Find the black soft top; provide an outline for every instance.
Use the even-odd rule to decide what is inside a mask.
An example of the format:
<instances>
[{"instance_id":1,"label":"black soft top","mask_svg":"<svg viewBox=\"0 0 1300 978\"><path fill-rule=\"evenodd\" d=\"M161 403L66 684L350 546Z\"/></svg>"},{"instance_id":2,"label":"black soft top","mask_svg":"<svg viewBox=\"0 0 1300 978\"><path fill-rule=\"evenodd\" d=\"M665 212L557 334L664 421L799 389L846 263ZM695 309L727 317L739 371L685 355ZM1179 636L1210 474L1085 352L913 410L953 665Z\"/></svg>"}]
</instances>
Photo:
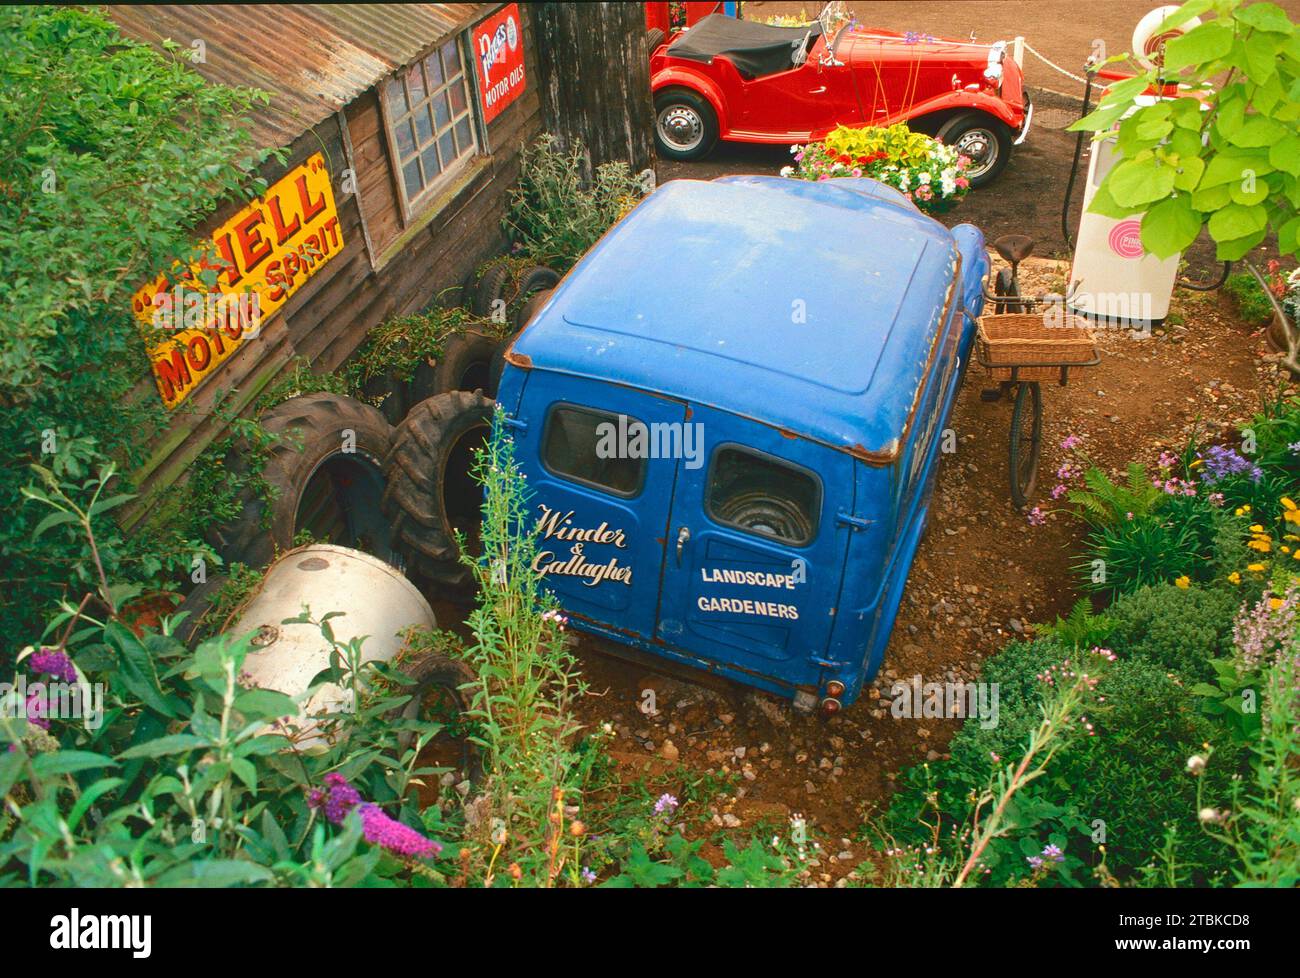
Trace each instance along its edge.
<instances>
[{"instance_id":1,"label":"black soft top","mask_svg":"<svg viewBox=\"0 0 1300 978\"><path fill-rule=\"evenodd\" d=\"M778 73L793 68L793 57L804 38L811 32L814 38L822 33L821 25L816 23L803 27L787 28L740 20L720 14L715 14L704 18L678 36L669 47L669 54L674 57L705 62L721 54L733 62L742 76L751 78Z\"/></svg>"}]
</instances>

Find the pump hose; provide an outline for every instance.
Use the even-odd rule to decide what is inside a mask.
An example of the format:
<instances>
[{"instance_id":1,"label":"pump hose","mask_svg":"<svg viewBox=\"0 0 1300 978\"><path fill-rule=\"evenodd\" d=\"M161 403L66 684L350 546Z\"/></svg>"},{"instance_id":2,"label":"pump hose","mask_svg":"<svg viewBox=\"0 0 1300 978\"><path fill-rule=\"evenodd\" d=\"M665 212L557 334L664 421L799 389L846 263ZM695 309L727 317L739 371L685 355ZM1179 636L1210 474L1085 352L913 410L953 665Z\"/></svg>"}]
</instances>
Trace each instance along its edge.
<instances>
[{"instance_id":1,"label":"pump hose","mask_svg":"<svg viewBox=\"0 0 1300 978\"><path fill-rule=\"evenodd\" d=\"M1062 208L1061 221L1063 236L1068 248L1074 249L1075 241L1069 229L1068 218L1073 190L1081 155L1085 132L1081 129L1076 135L1076 143ZM1090 92L1097 69L1094 65L1089 64L1086 69L1085 85L1080 120L1088 115L1090 106Z\"/></svg>"},{"instance_id":2,"label":"pump hose","mask_svg":"<svg viewBox=\"0 0 1300 978\"><path fill-rule=\"evenodd\" d=\"M1080 160L1085 133L1081 129L1076 135L1076 142L1061 215L1061 225L1064 239L1068 247L1073 249L1076 243L1070 231L1068 219L1072 194ZM1232 262L1225 261L1217 281L1208 284L1192 282L1180 277L1177 281L1177 286L1194 291L1209 292L1221 288L1229 275ZM1089 64L1086 68L1085 86L1082 104L1081 119L1087 116L1090 108L1090 95L1093 81L1098 69L1095 65Z\"/></svg>"}]
</instances>

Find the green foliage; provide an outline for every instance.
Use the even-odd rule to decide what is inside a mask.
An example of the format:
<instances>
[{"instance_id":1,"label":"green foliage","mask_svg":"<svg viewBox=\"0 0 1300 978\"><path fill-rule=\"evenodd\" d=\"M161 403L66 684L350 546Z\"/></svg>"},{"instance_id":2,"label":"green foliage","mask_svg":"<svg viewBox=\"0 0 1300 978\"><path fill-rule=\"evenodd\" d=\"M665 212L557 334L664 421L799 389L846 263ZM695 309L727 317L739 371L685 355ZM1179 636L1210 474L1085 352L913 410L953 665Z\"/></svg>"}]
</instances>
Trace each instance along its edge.
<instances>
[{"instance_id":1,"label":"green foliage","mask_svg":"<svg viewBox=\"0 0 1300 978\"><path fill-rule=\"evenodd\" d=\"M1246 272L1239 272L1229 276L1223 285L1223 290L1234 302L1243 321L1249 325L1264 326L1272 321L1274 314L1273 307L1262 288L1254 276Z\"/></svg>"},{"instance_id":2,"label":"green foliage","mask_svg":"<svg viewBox=\"0 0 1300 978\"><path fill-rule=\"evenodd\" d=\"M1266 672L1262 732L1253 746L1249 777L1231 782L1228 789L1198 776L1197 807L1206 836L1231 848L1237 858L1234 875L1238 885L1294 888L1300 884L1300 809L1295 802L1300 793L1295 760L1300 751L1300 730L1294 721L1300 704L1297 700L1296 648L1293 643L1288 654ZM1216 760L1214 752L1206 752L1206 773L1217 771L1223 759ZM1221 808L1206 803L1211 799L1225 806Z\"/></svg>"},{"instance_id":3,"label":"green foliage","mask_svg":"<svg viewBox=\"0 0 1300 978\"><path fill-rule=\"evenodd\" d=\"M1079 515L1095 527L1102 527L1153 514L1163 502L1163 494L1160 488L1154 485L1141 464L1132 462L1128 464L1125 482L1115 482L1100 468L1091 465L1084 473L1085 490L1070 490L1067 498L1079 507Z\"/></svg>"},{"instance_id":4,"label":"green foliage","mask_svg":"<svg viewBox=\"0 0 1300 978\"><path fill-rule=\"evenodd\" d=\"M1070 614L1064 619L1058 615L1054 623L1038 625L1038 632L1045 638L1049 639L1062 648L1084 649L1105 644L1114 626L1112 618L1106 614L1094 614L1090 600L1082 597L1072 608Z\"/></svg>"},{"instance_id":5,"label":"green foliage","mask_svg":"<svg viewBox=\"0 0 1300 978\"><path fill-rule=\"evenodd\" d=\"M1189 681L1206 680L1213 674L1212 661L1231 652L1233 618L1243 599L1243 592L1233 589L1192 586L1184 589L1170 584L1155 584L1120 597L1106 612L1113 626L1108 639L1110 648L1122 657L1141 657L1167 670L1174 670Z\"/></svg>"},{"instance_id":6,"label":"green foliage","mask_svg":"<svg viewBox=\"0 0 1300 978\"><path fill-rule=\"evenodd\" d=\"M1095 690L1102 701L1085 712L1096 733L1070 740L1045 774L1018 797L1007 816L1008 830L991 843L984 858L990 884L1009 884L1030 874L1026 860L1051 842L1064 850L1065 860L1047 880L1076 885L1086 882L1103 857L1092 837L1101 818L1105 831L1105 860L1108 870L1122 879L1133 877L1156 849L1168 823L1175 825L1185 843L1179 856L1189 880L1205 883L1222 875L1224 847L1200 834L1195 821L1195 785L1183 775L1187 758L1216 736L1216 727L1200 713L1180 682L1148 660L1119 658L1105 673ZM933 797L940 819L939 838L946 838L970 820L974 803L996 758L1017 757L1028 734L1040 720L1044 690L1038 674L1071 654L1050 641L1012 644L987 662L982 680L1000 684L1000 714L997 726L984 730L976 719L968 720L950 744L951 760L909 769L902 778L906 788L895 796L883 825L891 835L906 843L925 844L931 830L921 823ZM1221 788L1241 767L1240 755L1226 758L1215 780Z\"/></svg>"},{"instance_id":7,"label":"green foliage","mask_svg":"<svg viewBox=\"0 0 1300 978\"><path fill-rule=\"evenodd\" d=\"M477 317L463 307L435 308L390 320L371 330L362 346L350 360L345 370L347 385L353 391L360 391L366 383L375 377L388 376L401 381L410 381L419 365L425 362L431 363L441 358L447 337L467 329L474 329L494 334L501 332L501 326L488 320Z\"/></svg>"},{"instance_id":8,"label":"green foliage","mask_svg":"<svg viewBox=\"0 0 1300 978\"><path fill-rule=\"evenodd\" d=\"M175 53L167 57L124 37L101 13L72 7L0 7L0 161L0 475L0 507L7 515L0 546L5 592L21 589L23 600L2 602L0 625L13 649L29 641L67 582L85 579L76 533L46 535L38 547L31 544L37 511L20 505L20 491L29 481L28 463L38 462L61 479L81 481L112 457L126 473L143 461L144 445L168 420L153 392L133 398L132 387L149 373L143 345L131 312L131 295L142 282L197 254L188 231L229 196L253 197L265 187L253 171L264 155L253 151L242 119L266 97L250 90L208 85ZM204 548L166 524L144 538L128 540L108 529L100 537L109 572L151 587L162 584Z\"/></svg>"},{"instance_id":9,"label":"green foliage","mask_svg":"<svg viewBox=\"0 0 1300 978\"><path fill-rule=\"evenodd\" d=\"M1212 11L1215 16L1167 43L1163 65L1111 86L1096 111L1069 128L1105 133L1118 122L1118 164L1106 175L1090 208L1113 218L1143 213L1141 235L1144 248L1164 258L1190 246L1205 226L1215 241L1219 260L1238 260L1273 233L1283 254L1300 255L1300 33L1281 8L1271 3L1244 3L1240 0L1190 0L1167 19L1160 31L1186 23L1191 17ZM1137 96L1160 79L1188 86L1178 97L1143 106L1126 116Z\"/></svg>"},{"instance_id":10,"label":"green foliage","mask_svg":"<svg viewBox=\"0 0 1300 978\"><path fill-rule=\"evenodd\" d=\"M590 167L584 146L576 140L567 152L559 148L555 137L545 133L522 153L520 183L512 192L504 225L516 251L534 262L565 272L620 218L630 210L645 190L623 162L614 162L597 165L594 182L584 177Z\"/></svg>"},{"instance_id":11,"label":"green foliage","mask_svg":"<svg viewBox=\"0 0 1300 978\"><path fill-rule=\"evenodd\" d=\"M352 781L364 797L406 821L414 819L412 783L440 772L419 763L420 748L439 731L436 724L385 717L408 699L398 673L381 674L380 665L362 660L362 640L337 641L326 615L316 623L331 654L329 667L314 680L304 699L326 682L349 689L358 708L296 719L300 704L285 694L244 685L242 666L255 635L213 637L191 653L166 628L137 635L113 615L119 596L99 561L96 534L117 501L103 494L112 474L110 469L73 495L53 481L28 495L51 509L43 524L75 524L83 529L99 586L78 606L69 605L50 625L61 630L56 644L39 650L43 656L66 654L83 691L79 716L48 716L49 732L29 720L31 710L0 710L0 883L77 886L379 885L415 874L440 880L436 867L410 859L401 862L363 840L356 813L339 830L325 827L307 792L332 773ZM26 649L17 666L32 681L51 671ZM317 737L313 749L300 749L302 737Z\"/></svg>"}]
</instances>

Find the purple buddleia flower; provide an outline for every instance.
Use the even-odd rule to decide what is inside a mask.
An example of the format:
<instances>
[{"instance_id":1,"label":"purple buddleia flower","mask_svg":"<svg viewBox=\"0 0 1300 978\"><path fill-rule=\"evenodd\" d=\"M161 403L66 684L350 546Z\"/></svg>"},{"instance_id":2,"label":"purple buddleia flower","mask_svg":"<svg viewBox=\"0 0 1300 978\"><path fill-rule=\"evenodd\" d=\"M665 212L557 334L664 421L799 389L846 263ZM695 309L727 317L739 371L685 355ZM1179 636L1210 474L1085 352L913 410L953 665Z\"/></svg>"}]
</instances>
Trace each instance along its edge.
<instances>
[{"instance_id":1,"label":"purple buddleia flower","mask_svg":"<svg viewBox=\"0 0 1300 978\"><path fill-rule=\"evenodd\" d=\"M396 856L423 858L435 856L443 850L438 842L427 838L415 830L391 818L373 803L364 803L359 808L365 840L384 848Z\"/></svg>"},{"instance_id":2,"label":"purple buddleia flower","mask_svg":"<svg viewBox=\"0 0 1300 978\"><path fill-rule=\"evenodd\" d=\"M581 878L583 882L589 885L595 882L597 877L596 873L588 867L583 867L580 873Z\"/></svg>"},{"instance_id":3,"label":"purple buddleia flower","mask_svg":"<svg viewBox=\"0 0 1300 978\"><path fill-rule=\"evenodd\" d=\"M1049 844L1043 849L1041 854L1044 859L1050 859L1051 861L1059 863L1064 861L1064 855L1061 849L1054 844Z\"/></svg>"},{"instance_id":4,"label":"purple buddleia flower","mask_svg":"<svg viewBox=\"0 0 1300 978\"><path fill-rule=\"evenodd\" d=\"M388 816L375 803L363 802L359 792L339 773L329 773L324 778L327 789L312 789L308 796L308 805L313 808L323 808L326 818L334 824L342 824L349 812L356 808L361 818L365 839L397 856L423 858L438 855L442 850L442 845Z\"/></svg>"},{"instance_id":5,"label":"purple buddleia flower","mask_svg":"<svg viewBox=\"0 0 1300 978\"><path fill-rule=\"evenodd\" d=\"M77 675L72 663L66 652L59 649L46 647L33 654L28 661L31 669L36 672L49 675L63 682L72 683L77 682Z\"/></svg>"}]
</instances>

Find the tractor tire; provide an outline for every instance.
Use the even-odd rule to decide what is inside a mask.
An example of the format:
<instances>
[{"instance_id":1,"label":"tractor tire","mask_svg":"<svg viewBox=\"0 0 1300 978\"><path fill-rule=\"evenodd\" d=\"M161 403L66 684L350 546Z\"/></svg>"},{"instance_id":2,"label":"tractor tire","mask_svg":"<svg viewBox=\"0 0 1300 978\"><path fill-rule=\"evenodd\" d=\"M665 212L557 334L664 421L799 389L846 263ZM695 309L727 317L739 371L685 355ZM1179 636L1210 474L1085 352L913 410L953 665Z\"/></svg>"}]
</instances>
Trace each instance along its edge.
<instances>
[{"instance_id":1,"label":"tractor tire","mask_svg":"<svg viewBox=\"0 0 1300 978\"><path fill-rule=\"evenodd\" d=\"M433 652L426 652L398 664L394 667L415 681L401 688L400 693L412 697L408 701L390 710L387 717L391 720L418 720L429 694L438 694L442 699L442 706L452 708L458 714L465 714L472 705L472 691L462 688L476 682L478 678L474 671L466 662ZM477 746L469 737L461 737L460 742L459 770L473 784L479 782L482 771L481 756ZM414 732L401 730L398 734L398 744L403 751L414 743Z\"/></svg>"},{"instance_id":2,"label":"tractor tire","mask_svg":"<svg viewBox=\"0 0 1300 978\"><path fill-rule=\"evenodd\" d=\"M511 283L512 273L510 266L503 261L488 267L484 272L472 294L471 311L480 318L491 319L496 300L503 299L508 300L507 292Z\"/></svg>"},{"instance_id":3,"label":"tractor tire","mask_svg":"<svg viewBox=\"0 0 1300 978\"><path fill-rule=\"evenodd\" d=\"M188 613L188 617L175 628L174 635L190 649L194 649L204 636L220 628L223 623L206 620L211 602L230 579L224 574L213 574L208 576L204 583L196 585L173 611L172 617L184 612Z\"/></svg>"},{"instance_id":4,"label":"tractor tire","mask_svg":"<svg viewBox=\"0 0 1300 978\"><path fill-rule=\"evenodd\" d=\"M409 571L440 584L458 587L471 581L470 569L461 563L456 531L464 533L472 551L477 547L482 494L471 474L473 451L486 441L492 425L493 402L483 394L454 390L416 403L400 427L384 466L386 482L382 508L393 527L394 545Z\"/></svg>"},{"instance_id":5,"label":"tractor tire","mask_svg":"<svg viewBox=\"0 0 1300 978\"><path fill-rule=\"evenodd\" d=\"M505 363L505 355L513 341L513 337L507 337L501 340L493 354L490 366L490 384L494 392L499 392L501 379L504 371Z\"/></svg>"},{"instance_id":6,"label":"tractor tire","mask_svg":"<svg viewBox=\"0 0 1300 978\"><path fill-rule=\"evenodd\" d=\"M482 391L490 397L495 397L495 386L491 381L490 371L493 356L499 344L499 337L477 330L468 329L450 336L445 341L442 355L432 369L431 386L431 396L456 391Z\"/></svg>"},{"instance_id":7,"label":"tractor tire","mask_svg":"<svg viewBox=\"0 0 1300 978\"><path fill-rule=\"evenodd\" d=\"M519 277L516 293L510 301L510 305L515 307L513 322L517 331L527 319L521 319L524 309L536 295L552 291L559 284L560 274L547 266L535 265L524 270Z\"/></svg>"},{"instance_id":8,"label":"tractor tire","mask_svg":"<svg viewBox=\"0 0 1300 978\"><path fill-rule=\"evenodd\" d=\"M382 464L393 444L394 430L378 409L349 397L328 393L313 393L289 399L266 412L259 421L264 429L278 437L268 450L261 476L273 489L270 504L250 486L245 491L240 514L231 523L211 529L209 540L227 563L240 562L255 568L265 567L279 550L290 550L299 531L307 530L320 539L372 553L386 560L391 556L389 529L378 513L383 491ZM238 474L249 471L241 450L237 447L226 459L226 469Z\"/></svg>"},{"instance_id":9,"label":"tractor tire","mask_svg":"<svg viewBox=\"0 0 1300 978\"><path fill-rule=\"evenodd\" d=\"M550 287L534 292L521 304L515 316L514 332L520 332L525 328L536 312L545 302L554 290Z\"/></svg>"},{"instance_id":10,"label":"tractor tire","mask_svg":"<svg viewBox=\"0 0 1300 978\"><path fill-rule=\"evenodd\" d=\"M667 87L656 93L654 99L655 120L654 139L659 156L678 161L694 161L702 158L710 152L719 137L719 128L716 114L707 100L696 92L684 87Z\"/></svg>"},{"instance_id":11,"label":"tractor tire","mask_svg":"<svg viewBox=\"0 0 1300 978\"><path fill-rule=\"evenodd\" d=\"M652 28L647 31L646 37L647 41L647 50L648 56L652 55L658 47L664 43L665 39L665 35L662 29L656 28Z\"/></svg>"}]
</instances>

